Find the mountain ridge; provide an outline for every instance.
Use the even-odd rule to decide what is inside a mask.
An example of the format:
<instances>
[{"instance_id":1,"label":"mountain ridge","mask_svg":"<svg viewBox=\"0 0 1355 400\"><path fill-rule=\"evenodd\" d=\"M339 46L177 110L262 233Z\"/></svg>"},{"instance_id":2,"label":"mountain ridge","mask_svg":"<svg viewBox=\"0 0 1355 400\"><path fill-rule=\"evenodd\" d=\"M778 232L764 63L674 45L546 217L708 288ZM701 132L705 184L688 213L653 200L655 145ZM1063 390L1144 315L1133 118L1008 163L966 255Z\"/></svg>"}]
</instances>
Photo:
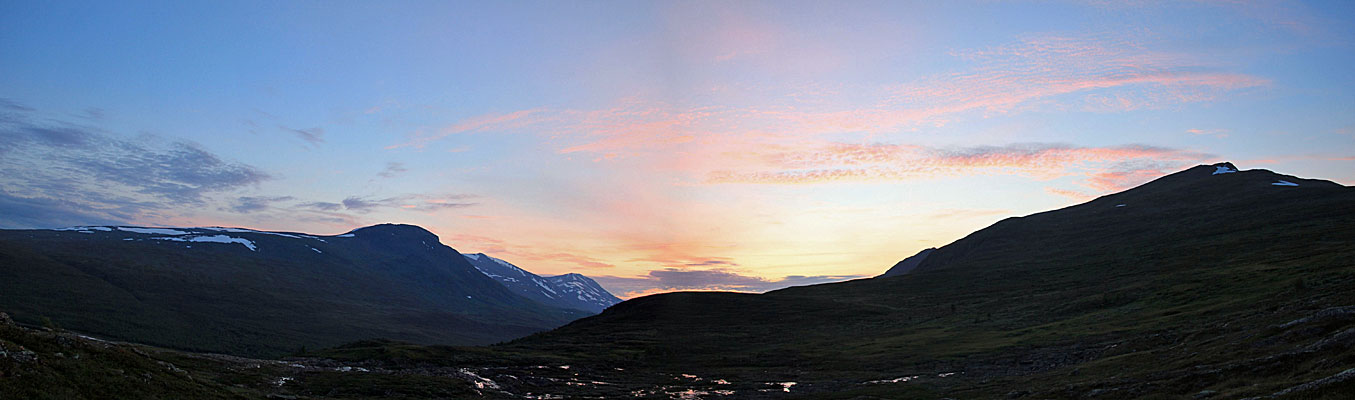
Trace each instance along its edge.
<instances>
[{"instance_id":1,"label":"mountain ridge","mask_svg":"<svg viewBox=\"0 0 1355 400\"><path fill-rule=\"evenodd\" d=\"M579 311L547 306L522 297L475 270L460 254L423 228L410 225L381 224L329 236L216 227L180 228L112 226L63 228L59 230L0 230L0 306L21 322L34 323L45 316L66 327L103 336L177 348L249 355L278 355L303 346L317 348L362 339L381 337L430 344L489 344L547 329L586 315Z\"/></svg>"},{"instance_id":2,"label":"mountain ridge","mask_svg":"<svg viewBox=\"0 0 1355 400\"><path fill-rule=\"evenodd\" d=\"M913 272L921 272L941 268L959 257L981 257L985 246L1002 246L1002 243L983 243L991 236L1003 235L1013 237L1054 234L1050 231L1015 233L1025 226L1047 222L1051 215L1069 219L1057 223L1065 226L1055 229L1069 229L1073 225L1092 233L1099 231L1097 225L1110 223L1116 213L1164 219L1161 223L1171 226L1174 219L1190 219L1193 214L1212 207L1231 207L1230 212L1249 214L1248 206L1254 202L1281 202L1287 200L1277 194L1290 193L1322 192L1347 187L1327 180L1299 178L1262 169L1238 170L1231 161L1197 166L1158 178L1134 188L1101 196L1087 202L1024 216L1007 218L939 248L917 264ZM1085 240L1095 235L1069 236L1069 244L1097 246ZM1130 233L1143 239L1148 230L1140 229ZM995 247L992 252L1000 252L1005 250ZM1276 185L1282 181L1293 185ZM1204 232L1211 232L1206 225Z\"/></svg>"},{"instance_id":3,"label":"mountain ridge","mask_svg":"<svg viewBox=\"0 0 1355 400\"><path fill-rule=\"evenodd\" d=\"M477 270L498 281L518 294L536 301L559 307L578 309L595 314L621 301L593 280L581 274L570 273L549 277L542 277L504 260L481 253L463 254Z\"/></svg>"}]
</instances>

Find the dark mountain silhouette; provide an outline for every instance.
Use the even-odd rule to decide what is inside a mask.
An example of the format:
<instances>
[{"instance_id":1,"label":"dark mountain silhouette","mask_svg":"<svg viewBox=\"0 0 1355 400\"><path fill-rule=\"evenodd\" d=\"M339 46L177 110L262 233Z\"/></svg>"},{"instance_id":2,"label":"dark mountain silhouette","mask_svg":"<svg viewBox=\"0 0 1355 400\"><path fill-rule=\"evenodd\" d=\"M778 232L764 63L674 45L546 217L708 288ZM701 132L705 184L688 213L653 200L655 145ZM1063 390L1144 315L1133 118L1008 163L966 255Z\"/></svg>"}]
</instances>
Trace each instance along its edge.
<instances>
[{"instance_id":1,"label":"dark mountain silhouette","mask_svg":"<svg viewBox=\"0 0 1355 400\"><path fill-rule=\"evenodd\" d=\"M1355 303L1355 189L1327 181L1307 179L1260 170L1239 171L1230 163L1194 167L1127 190L1063 209L1006 219L927 254L909 274L785 289L759 295L731 293L667 293L631 299L594 316L504 345L506 350L599 355L586 361L594 363L629 363L632 367L770 382L795 381L800 392L844 392L844 396L994 398L998 397L1071 398L1105 395L1113 398L1210 396L1221 393L1228 398L1269 395L1293 387L1355 389L1342 375L1355 361L1355 312L1343 312Z\"/></svg>"},{"instance_id":2,"label":"dark mountain silhouette","mask_svg":"<svg viewBox=\"0 0 1355 400\"><path fill-rule=\"evenodd\" d=\"M306 346L314 348L377 337L432 344L490 344L558 326L587 313L542 305L516 294L480 273L453 249L441 244L435 235L417 226L382 224L334 236L227 228L80 227L63 230L0 230L0 309L10 312L17 321L35 323L45 317L66 328L107 337L179 348L253 355L277 355Z\"/></svg>"}]
</instances>

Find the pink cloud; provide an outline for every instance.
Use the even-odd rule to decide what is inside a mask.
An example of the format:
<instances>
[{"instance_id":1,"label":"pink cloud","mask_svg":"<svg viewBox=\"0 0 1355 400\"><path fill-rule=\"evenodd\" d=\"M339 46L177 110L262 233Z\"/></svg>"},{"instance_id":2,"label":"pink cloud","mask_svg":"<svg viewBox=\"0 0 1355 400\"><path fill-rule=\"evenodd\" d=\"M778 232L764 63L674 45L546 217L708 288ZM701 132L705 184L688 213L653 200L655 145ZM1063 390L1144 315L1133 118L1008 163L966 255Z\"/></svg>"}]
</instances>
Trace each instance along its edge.
<instances>
[{"instance_id":1,"label":"pink cloud","mask_svg":"<svg viewBox=\"0 0 1355 400\"><path fill-rule=\"evenodd\" d=\"M1204 136L1210 136L1221 139L1229 136L1228 134L1229 130L1225 129L1189 129L1185 131L1193 135Z\"/></svg>"},{"instance_id":2,"label":"pink cloud","mask_svg":"<svg viewBox=\"0 0 1355 400\"><path fill-rule=\"evenodd\" d=\"M488 130L510 130L524 127L540 121L532 119L544 113L541 109L530 109L501 114L497 113L487 114L464 119L452 125L443 128L431 134L421 132L409 141L399 144L389 146L385 149L394 149L406 147L422 148L429 143L456 134Z\"/></svg>"},{"instance_id":3,"label":"pink cloud","mask_svg":"<svg viewBox=\"0 0 1355 400\"><path fill-rule=\"evenodd\" d=\"M1049 193L1065 197L1080 202L1092 199L1095 196L1084 192L1050 187L1045 187L1045 191Z\"/></svg>"},{"instance_id":4,"label":"pink cloud","mask_svg":"<svg viewBox=\"0 0 1355 400\"><path fill-rule=\"evenodd\" d=\"M1029 38L1005 46L955 52L956 56L978 65L974 70L929 78L897 87L891 101L896 104L938 104L941 110L984 110L990 113L1004 113L1036 100L1049 99L1080 92L1095 92L1118 89L1116 93L1091 95L1083 98L1081 108L1099 111L1125 111L1143 108L1212 100L1220 93L1268 85L1268 80L1247 75L1223 72L1192 55L1152 52L1141 43L1126 37L1082 37L1076 38L1045 36Z\"/></svg>"},{"instance_id":5,"label":"pink cloud","mask_svg":"<svg viewBox=\"0 0 1355 400\"><path fill-rule=\"evenodd\" d=\"M930 179L961 175L1017 175L1046 180L1064 176L1086 174L1090 184L1099 189L1119 187L1147 175L1152 171L1161 172L1206 159L1209 155L1188 151L1148 146L1080 147L1057 144L1024 144L947 149L907 145L875 144L857 145L841 143L771 155L765 158L767 162L754 171L713 170L707 177L709 183L795 184L847 181L880 181Z\"/></svg>"},{"instance_id":6,"label":"pink cloud","mask_svg":"<svg viewBox=\"0 0 1355 400\"><path fill-rule=\"evenodd\" d=\"M535 109L470 117L430 134L421 134L406 143L390 147L418 147L452 134L485 131L530 131L543 133L555 140L561 153L593 153L599 161L659 154L659 163L674 166L684 163L679 158L737 153L756 156L781 146L801 146L806 142L822 142L817 136L846 133L896 134L923 126L941 125L976 111L988 114L1004 114L1044 107L1080 109L1101 112L1116 112L1214 100L1221 94L1270 85L1264 78L1224 71L1192 56L1150 51L1143 43L1118 36L1086 37L1033 37L1004 46L955 52L955 56L976 65L971 69L932 77L879 90L875 100L841 109L822 104L809 109L787 106L754 107L713 104L678 105L635 98L625 99L614 107L592 110L557 110ZM823 170L815 175L848 176L858 173Z\"/></svg>"}]
</instances>

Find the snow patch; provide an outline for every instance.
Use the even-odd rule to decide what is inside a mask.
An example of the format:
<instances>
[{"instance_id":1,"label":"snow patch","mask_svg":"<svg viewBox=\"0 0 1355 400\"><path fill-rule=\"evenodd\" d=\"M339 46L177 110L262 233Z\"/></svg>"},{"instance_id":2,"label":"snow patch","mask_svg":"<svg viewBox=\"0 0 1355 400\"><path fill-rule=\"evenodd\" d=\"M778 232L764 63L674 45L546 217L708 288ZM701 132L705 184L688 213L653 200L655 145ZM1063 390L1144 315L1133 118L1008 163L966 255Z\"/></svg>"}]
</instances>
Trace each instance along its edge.
<instances>
[{"instance_id":1,"label":"snow patch","mask_svg":"<svg viewBox=\"0 0 1355 400\"><path fill-rule=\"evenodd\" d=\"M504 267L509 268L516 271L523 276L527 276L527 272L519 268L512 264L500 259L489 256L488 258Z\"/></svg>"},{"instance_id":2,"label":"snow patch","mask_svg":"<svg viewBox=\"0 0 1355 400\"><path fill-rule=\"evenodd\" d=\"M273 235L296 239L305 238L315 238L307 235L297 235L275 232L261 231L249 229L239 228L213 227L203 227L198 229L211 230L232 233L251 233Z\"/></svg>"},{"instance_id":3,"label":"snow patch","mask_svg":"<svg viewBox=\"0 0 1355 400\"><path fill-rule=\"evenodd\" d=\"M477 260L478 261L480 259L481 255L477 254L464 254L464 256L473 260Z\"/></svg>"},{"instance_id":4,"label":"snow patch","mask_svg":"<svg viewBox=\"0 0 1355 400\"><path fill-rule=\"evenodd\" d=\"M1119 205L1114 206L1118 208L1119 207L1124 207L1127 205L1125 204L1117 204Z\"/></svg>"},{"instance_id":5,"label":"snow patch","mask_svg":"<svg viewBox=\"0 0 1355 400\"><path fill-rule=\"evenodd\" d=\"M346 238L355 237L356 235L352 233L349 233L345 234L335 236L337 237L341 237Z\"/></svg>"},{"instance_id":6,"label":"snow patch","mask_svg":"<svg viewBox=\"0 0 1355 400\"><path fill-rule=\"evenodd\" d=\"M1234 173L1238 171L1226 166L1216 166L1216 170L1211 174L1214 175L1229 173Z\"/></svg>"},{"instance_id":7,"label":"snow patch","mask_svg":"<svg viewBox=\"0 0 1355 400\"><path fill-rule=\"evenodd\" d=\"M188 235L190 232L180 230L164 228L146 228L124 227L118 227L119 230L129 232L144 234L150 234L173 235L175 236L180 235Z\"/></svg>"},{"instance_id":8,"label":"snow patch","mask_svg":"<svg viewBox=\"0 0 1355 400\"><path fill-rule=\"evenodd\" d=\"M243 245L252 251L257 251L255 244L250 240L223 235L215 235L211 236L170 237L154 237L150 239L186 242L196 242L219 243L227 244L236 243Z\"/></svg>"},{"instance_id":9,"label":"snow patch","mask_svg":"<svg viewBox=\"0 0 1355 400\"><path fill-rule=\"evenodd\" d=\"M1272 185L1277 186L1299 186L1299 184L1291 182L1284 180L1280 180L1280 181L1273 183L1272 184Z\"/></svg>"},{"instance_id":10,"label":"snow patch","mask_svg":"<svg viewBox=\"0 0 1355 400\"><path fill-rule=\"evenodd\" d=\"M101 231L110 232L114 229L108 227L98 226L78 226L76 227L71 227L56 229L51 229L54 231L82 231L82 233L93 233L88 231L94 230Z\"/></svg>"},{"instance_id":11,"label":"snow patch","mask_svg":"<svg viewBox=\"0 0 1355 400\"><path fill-rule=\"evenodd\" d=\"M537 279L533 279L533 280L536 284L552 294L554 294L558 295L558 292L548 286L543 282L542 281Z\"/></svg>"},{"instance_id":12,"label":"snow patch","mask_svg":"<svg viewBox=\"0 0 1355 400\"><path fill-rule=\"evenodd\" d=\"M320 250L315 248L309 248L312 250L316 252L317 253L324 253Z\"/></svg>"},{"instance_id":13,"label":"snow patch","mask_svg":"<svg viewBox=\"0 0 1355 400\"><path fill-rule=\"evenodd\" d=\"M76 334L78 337L89 340L93 341L102 342L108 342L105 340L89 336Z\"/></svg>"},{"instance_id":14,"label":"snow patch","mask_svg":"<svg viewBox=\"0 0 1355 400\"><path fill-rule=\"evenodd\" d=\"M867 384L875 384L894 383L898 383L907 382L919 378L919 376L916 375L912 376L906 376L893 379L883 380L878 380L864 382Z\"/></svg>"}]
</instances>

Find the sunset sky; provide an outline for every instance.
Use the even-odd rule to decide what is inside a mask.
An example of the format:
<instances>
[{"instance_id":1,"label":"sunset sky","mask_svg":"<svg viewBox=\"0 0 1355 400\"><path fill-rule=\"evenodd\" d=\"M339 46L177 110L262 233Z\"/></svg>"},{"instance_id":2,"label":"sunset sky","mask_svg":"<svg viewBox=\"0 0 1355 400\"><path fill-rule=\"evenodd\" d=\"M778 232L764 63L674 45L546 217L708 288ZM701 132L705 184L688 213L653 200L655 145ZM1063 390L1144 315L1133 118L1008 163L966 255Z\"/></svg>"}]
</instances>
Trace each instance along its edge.
<instances>
[{"instance_id":1,"label":"sunset sky","mask_svg":"<svg viewBox=\"0 0 1355 400\"><path fill-rule=\"evenodd\" d=\"M78 225L223 226L333 234L384 221L421 225L461 252L490 254L542 275L576 272L591 276L622 298L676 289L757 291L876 275L923 248L943 245L1004 218L1071 205L1198 164L1231 161L1240 166L1355 184L1355 2L1089 1L750 2L527 2L107 2L3 1L0 9L0 228L51 228Z\"/></svg>"}]
</instances>

